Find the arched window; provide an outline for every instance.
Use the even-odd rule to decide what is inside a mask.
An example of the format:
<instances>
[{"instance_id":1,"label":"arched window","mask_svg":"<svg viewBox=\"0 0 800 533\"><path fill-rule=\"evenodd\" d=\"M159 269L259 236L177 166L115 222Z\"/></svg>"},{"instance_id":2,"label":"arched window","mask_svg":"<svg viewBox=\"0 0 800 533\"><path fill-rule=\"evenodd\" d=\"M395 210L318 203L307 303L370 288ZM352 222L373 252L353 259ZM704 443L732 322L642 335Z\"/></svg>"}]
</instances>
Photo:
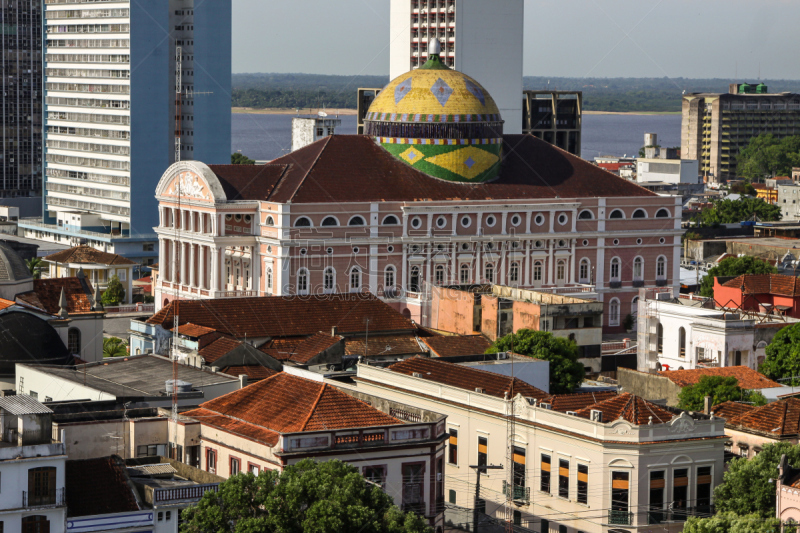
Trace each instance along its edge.
<instances>
[{"instance_id":1,"label":"arched window","mask_svg":"<svg viewBox=\"0 0 800 533\"><path fill-rule=\"evenodd\" d=\"M417 266L412 266L410 270L409 287L409 292L420 292L420 268Z\"/></svg>"},{"instance_id":2,"label":"arched window","mask_svg":"<svg viewBox=\"0 0 800 533\"><path fill-rule=\"evenodd\" d=\"M657 352L659 355L663 353L663 349L664 335L663 327L661 323L658 323L657 328Z\"/></svg>"},{"instance_id":3,"label":"arched window","mask_svg":"<svg viewBox=\"0 0 800 533\"><path fill-rule=\"evenodd\" d=\"M593 213L589 210L583 210L579 215L579 220L592 220L593 218Z\"/></svg>"},{"instance_id":4,"label":"arched window","mask_svg":"<svg viewBox=\"0 0 800 533\"><path fill-rule=\"evenodd\" d=\"M465 263L460 265L460 275L459 280L461 284L468 284L470 281L470 275L471 269L468 264Z\"/></svg>"},{"instance_id":5,"label":"arched window","mask_svg":"<svg viewBox=\"0 0 800 533\"><path fill-rule=\"evenodd\" d=\"M359 267L353 267L350 272L350 291L352 292L356 291L360 291L361 287L361 272Z\"/></svg>"},{"instance_id":6,"label":"arched window","mask_svg":"<svg viewBox=\"0 0 800 533\"><path fill-rule=\"evenodd\" d=\"M232 273L231 264L230 260L226 260L226 279L228 284L233 284Z\"/></svg>"},{"instance_id":7,"label":"arched window","mask_svg":"<svg viewBox=\"0 0 800 533\"><path fill-rule=\"evenodd\" d=\"M484 279L485 277L486 282L490 283L494 283L494 267L493 263L487 263L485 266Z\"/></svg>"},{"instance_id":8,"label":"arched window","mask_svg":"<svg viewBox=\"0 0 800 533\"><path fill-rule=\"evenodd\" d=\"M664 208L658 210L656 214L656 218L669 218L670 214L669 210L668 210Z\"/></svg>"},{"instance_id":9,"label":"arched window","mask_svg":"<svg viewBox=\"0 0 800 533\"><path fill-rule=\"evenodd\" d=\"M24 516L21 520L21 529L22 533L49 533L50 529L50 522L47 516L43 515ZM29 503L31 506L44 505L52 505L55 501L55 468L52 468L52 477L53 493L52 498L48 497L46 503L40 498L36 498L38 503L35 503L30 495L35 491L30 485L31 483L29 473Z\"/></svg>"},{"instance_id":10,"label":"arched window","mask_svg":"<svg viewBox=\"0 0 800 533\"><path fill-rule=\"evenodd\" d=\"M636 319L638 315L638 308L639 296L634 296L631 303L631 314L634 319L634 328L636 324Z\"/></svg>"},{"instance_id":11,"label":"arched window","mask_svg":"<svg viewBox=\"0 0 800 533\"><path fill-rule=\"evenodd\" d=\"M579 282L585 284L590 282L590 274L591 268L589 259L585 258L580 260L579 269Z\"/></svg>"},{"instance_id":12,"label":"arched window","mask_svg":"<svg viewBox=\"0 0 800 533\"><path fill-rule=\"evenodd\" d=\"M68 329L68 341L67 346L70 354L77 355L81 354L81 331L78 329L73 327Z\"/></svg>"},{"instance_id":13,"label":"arched window","mask_svg":"<svg viewBox=\"0 0 800 533\"><path fill-rule=\"evenodd\" d=\"M339 226L339 222L336 218L332 216L329 216L324 218L321 224L323 226Z\"/></svg>"},{"instance_id":14,"label":"arched window","mask_svg":"<svg viewBox=\"0 0 800 533\"><path fill-rule=\"evenodd\" d=\"M520 270L519 263L513 261L510 266L509 273L509 281L515 284L519 282L519 272Z\"/></svg>"},{"instance_id":15,"label":"arched window","mask_svg":"<svg viewBox=\"0 0 800 533\"><path fill-rule=\"evenodd\" d=\"M323 288L326 293L334 292L335 288L335 271L332 267L328 267L324 270L323 277Z\"/></svg>"},{"instance_id":16,"label":"arched window","mask_svg":"<svg viewBox=\"0 0 800 533\"><path fill-rule=\"evenodd\" d=\"M556 278L557 282L563 283L566 278L566 261L562 259L557 261L556 270Z\"/></svg>"},{"instance_id":17,"label":"arched window","mask_svg":"<svg viewBox=\"0 0 800 533\"><path fill-rule=\"evenodd\" d=\"M659 256L657 260L656 276L658 280L666 279L666 258L663 256Z\"/></svg>"},{"instance_id":18,"label":"arched window","mask_svg":"<svg viewBox=\"0 0 800 533\"><path fill-rule=\"evenodd\" d=\"M390 265L385 268L384 274L384 291L391 290L395 289L395 277L396 271L394 266Z\"/></svg>"},{"instance_id":19,"label":"arched window","mask_svg":"<svg viewBox=\"0 0 800 533\"><path fill-rule=\"evenodd\" d=\"M307 217L299 217L295 222L295 227L311 227L312 225L311 220Z\"/></svg>"},{"instance_id":20,"label":"arched window","mask_svg":"<svg viewBox=\"0 0 800 533\"><path fill-rule=\"evenodd\" d=\"M436 265L434 273L435 273L435 283L438 287L444 285L445 281L445 269L444 265L438 264L440 265Z\"/></svg>"},{"instance_id":21,"label":"arched window","mask_svg":"<svg viewBox=\"0 0 800 533\"><path fill-rule=\"evenodd\" d=\"M685 357L686 351L686 332L684 327L679 327L679 357Z\"/></svg>"},{"instance_id":22,"label":"arched window","mask_svg":"<svg viewBox=\"0 0 800 533\"><path fill-rule=\"evenodd\" d=\"M356 215L351 218L348 223L349 226L363 226L366 224L364 218L360 216Z\"/></svg>"},{"instance_id":23,"label":"arched window","mask_svg":"<svg viewBox=\"0 0 800 533\"><path fill-rule=\"evenodd\" d=\"M266 270L266 286L267 290L271 291L273 287L273 271L272 267L268 267Z\"/></svg>"},{"instance_id":24,"label":"arched window","mask_svg":"<svg viewBox=\"0 0 800 533\"><path fill-rule=\"evenodd\" d=\"M303 295L307 295L308 293L309 280L308 277L308 272L305 268L301 268L298 272L297 279L297 290L298 294Z\"/></svg>"},{"instance_id":25,"label":"arched window","mask_svg":"<svg viewBox=\"0 0 800 533\"><path fill-rule=\"evenodd\" d=\"M621 262L618 257L614 257L611 261L610 266L610 281L620 281Z\"/></svg>"},{"instance_id":26,"label":"arched window","mask_svg":"<svg viewBox=\"0 0 800 533\"><path fill-rule=\"evenodd\" d=\"M535 261L533 269L533 279L534 283L542 284L543 276L543 265L542 261Z\"/></svg>"},{"instance_id":27,"label":"arched window","mask_svg":"<svg viewBox=\"0 0 800 533\"><path fill-rule=\"evenodd\" d=\"M243 266L244 272L244 276L243 285L250 289L251 287L250 271L249 264L248 262L245 262Z\"/></svg>"},{"instance_id":28,"label":"arched window","mask_svg":"<svg viewBox=\"0 0 800 533\"><path fill-rule=\"evenodd\" d=\"M640 208L635 210L632 216L632 218L636 219L640 219L647 218L647 214L645 210Z\"/></svg>"},{"instance_id":29,"label":"arched window","mask_svg":"<svg viewBox=\"0 0 800 533\"><path fill-rule=\"evenodd\" d=\"M609 217L611 219L623 219L625 218L624 213L621 209L616 209L611 212L611 213Z\"/></svg>"},{"instance_id":30,"label":"arched window","mask_svg":"<svg viewBox=\"0 0 800 533\"><path fill-rule=\"evenodd\" d=\"M619 326L620 322L620 303L617 298L613 298L609 303L609 326Z\"/></svg>"},{"instance_id":31,"label":"arched window","mask_svg":"<svg viewBox=\"0 0 800 533\"><path fill-rule=\"evenodd\" d=\"M633 281L642 281L644 278L644 262L642 257L638 256L634 259L633 266Z\"/></svg>"},{"instance_id":32,"label":"arched window","mask_svg":"<svg viewBox=\"0 0 800 533\"><path fill-rule=\"evenodd\" d=\"M396 216L392 215L387 215L383 220L382 224L385 225L399 225L400 223L399 219Z\"/></svg>"},{"instance_id":33,"label":"arched window","mask_svg":"<svg viewBox=\"0 0 800 533\"><path fill-rule=\"evenodd\" d=\"M268 226L275 226L274 219L272 216L267 216L265 224Z\"/></svg>"}]
</instances>

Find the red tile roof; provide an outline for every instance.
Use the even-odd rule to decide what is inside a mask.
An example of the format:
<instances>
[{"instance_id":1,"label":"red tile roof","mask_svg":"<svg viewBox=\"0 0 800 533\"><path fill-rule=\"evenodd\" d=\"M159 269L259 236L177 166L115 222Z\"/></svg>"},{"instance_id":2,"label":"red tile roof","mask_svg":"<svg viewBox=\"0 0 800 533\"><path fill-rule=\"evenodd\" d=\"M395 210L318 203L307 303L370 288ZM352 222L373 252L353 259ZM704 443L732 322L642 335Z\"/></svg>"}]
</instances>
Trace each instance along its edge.
<instances>
[{"instance_id":1,"label":"red tile roof","mask_svg":"<svg viewBox=\"0 0 800 533\"><path fill-rule=\"evenodd\" d=\"M540 399L549 396L547 393L517 378L513 378L492 372L447 362L434 358L421 357L417 356L391 365L389 370L407 375L420 374L419 378L475 392L478 388L483 389L484 394L502 398L508 393L521 394L525 397Z\"/></svg>"},{"instance_id":2,"label":"red tile roof","mask_svg":"<svg viewBox=\"0 0 800 533\"><path fill-rule=\"evenodd\" d=\"M16 304L14 301L8 300L1 298L0 299L0 310L6 309Z\"/></svg>"},{"instance_id":3,"label":"red tile roof","mask_svg":"<svg viewBox=\"0 0 800 533\"><path fill-rule=\"evenodd\" d=\"M347 340L345 350L347 355L375 356L379 355L398 355L421 354L427 352L419 346L415 335L388 336L376 336L370 335L368 345L365 338L355 338Z\"/></svg>"},{"instance_id":4,"label":"red tile roof","mask_svg":"<svg viewBox=\"0 0 800 533\"><path fill-rule=\"evenodd\" d=\"M239 338L310 336L321 331L330 331L334 325L342 335L367 331L364 317L370 317L369 326L370 333L412 331L416 329L411 321L372 294L366 293L348 293L331 295L287 298L281 296L200 300L185 300L172 302L148 320L147 324L157 324L167 329L172 327L175 308L179 309L180 324L191 323L214 329L219 332Z\"/></svg>"},{"instance_id":5,"label":"red tile roof","mask_svg":"<svg viewBox=\"0 0 800 533\"><path fill-rule=\"evenodd\" d=\"M75 517L91 515L130 512L140 510L133 488L128 477L125 462L118 456L114 456L81 460L66 460L65 475L65 488L68 510L67 517Z\"/></svg>"},{"instance_id":6,"label":"red tile roof","mask_svg":"<svg viewBox=\"0 0 800 533\"><path fill-rule=\"evenodd\" d=\"M794 398L790 398L771 403L764 406L754 407L748 410L742 409L740 414L736 415L729 405L720 410L719 416L726 417L721 413L727 411L726 424L739 428L743 428L767 434L775 438L800 434L800 399ZM718 411L715 407L712 411L716 415Z\"/></svg>"},{"instance_id":7,"label":"red tile roof","mask_svg":"<svg viewBox=\"0 0 800 533\"><path fill-rule=\"evenodd\" d=\"M686 370L680 370L660 371L658 374L669 379L674 383L682 387L693 385L698 383L702 377L710 376L734 377L739 381L739 386L745 389L761 389L781 387L781 385L767 378L756 371L744 366L733 366L729 367L701 368Z\"/></svg>"},{"instance_id":8,"label":"red tile roof","mask_svg":"<svg viewBox=\"0 0 800 533\"><path fill-rule=\"evenodd\" d=\"M744 284L744 294L768 294L792 297L800 296L800 287L797 277L777 274L747 274L735 278L724 283L722 286L740 289Z\"/></svg>"},{"instance_id":9,"label":"red tile roof","mask_svg":"<svg viewBox=\"0 0 800 533\"><path fill-rule=\"evenodd\" d=\"M288 360L301 364L305 364L324 351L327 350L343 340L340 336L332 336L328 334L320 332L305 339L295 346L288 355Z\"/></svg>"},{"instance_id":10,"label":"red tile roof","mask_svg":"<svg viewBox=\"0 0 800 533\"><path fill-rule=\"evenodd\" d=\"M727 401L712 407L711 413L718 417L723 418L729 421L751 411L756 408L755 406L731 401Z\"/></svg>"},{"instance_id":11,"label":"red tile roof","mask_svg":"<svg viewBox=\"0 0 800 533\"><path fill-rule=\"evenodd\" d=\"M198 420L201 424L217 428L230 433L234 435L246 437L263 443L271 447L276 445L279 440L280 434L274 431L252 424L245 422L208 410L202 408L198 408L193 410L187 411L181 415Z\"/></svg>"},{"instance_id":12,"label":"red tile roof","mask_svg":"<svg viewBox=\"0 0 800 533\"><path fill-rule=\"evenodd\" d=\"M96 264L122 266L135 265L135 262L122 256L101 251L86 245L81 245L69 249L60 251L43 258L46 261L57 263L90 264Z\"/></svg>"},{"instance_id":13,"label":"red tile roof","mask_svg":"<svg viewBox=\"0 0 800 533\"><path fill-rule=\"evenodd\" d=\"M233 376L247 375L249 383L254 383L273 376L279 372L259 365L246 365L244 366L230 366L222 369L222 373Z\"/></svg>"},{"instance_id":14,"label":"red tile roof","mask_svg":"<svg viewBox=\"0 0 800 533\"><path fill-rule=\"evenodd\" d=\"M215 332L216 330L202 326L197 325L195 324L187 323L179 326L178 329L178 334L197 338ZM170 329L174 331L174 328Z\"/></svg>"},{"instance_id":15,"label":"red tile roof","mask_svg":"<svg viewBox=\"0 0 800 533\"><path fill-rule=\"evenodd\" d=\"M490 341L481 335L467 335L465 336L440 336L426 337L421 339L431 350L432 355L442 357L483 354L491 345Z\"/></svg>"},{"instance_id":16,"label":"red tile roof","mask_svg":"<svg viewBox=\"0 0 800 533\"><path fill-rule=\"evenodd\" d=\"M614 398L618 395L616 391L601 391L595 392L553 395L541 400L550 404L552 410L561 412L574 411L578 411L592 405Z\"/></svg>"},{"instance_id":17,"label":"red tile roof","mask_svg":"<svg viewBox=\"0 0 800 533\"><path fill-rule=\"evenodd\" d=\"M242 342L228 337L220 337L199 350L198 351L198 355L204 359L206 364L211 364L220 358L226 355L233 350L241 346Z\"/></svg>"},{"instance_id":18,"label":"red tile roof","mask_svg":"<svg viewBox=\"0 0 800 533\"><path fill-rule=\"evenodd\" d=\"M209 166L219 179L229 199L266 200L283 203L327 203L441 200L458 200L612 197L654 197L654 193L604 170L591 163L530 135L504 135L504 154L499 178L491 183L473 184L449 182L431 177L396 159L367 136L349 135L331 136L275 160L269 166L237 165Z\"/></svg>"},{"instance_id":19,"label":"red tile roof","mask_svg":"<svg viewBox=\"0 0 800 533\"><path fill-rule=\"evenodd\" d=\"M285 433L394 425L403 423L399 420L329 385L280 372L257 383L201 404L202 409L279 433Z\"/></svg>"},{"instance_id":20,"label":"red tile roof","mask_svg":"<svg viewBox=\"0 0 800 533\"><path fill-rule=\"evenodd\" d=\"M88 280L82 280L76 277L66 278L38 279L33 281L33 291L26 292L16 296L17 302L23 305L34 308L52 315L57 315L60 310L59 301L62 288L64 289L70 315L92 313L93 290L91 284Z\"/></svg>"},{"instance_id":21,"label":"red tile roof","mask_svg":"<svg viewBox=\"0 0 800 533\"><path fill-rule=\"evenodd\" d=\"M609 423L619 419L623 419L635 425L647 425L652 418L652 423L667 423L675 416L672 412L665 409L640 397L628 393L624 393L614 397L586 407L577 411L575 415L589 420L592 410L597 410L603 412L603 423Z\"/></svg>"}]
</instances>

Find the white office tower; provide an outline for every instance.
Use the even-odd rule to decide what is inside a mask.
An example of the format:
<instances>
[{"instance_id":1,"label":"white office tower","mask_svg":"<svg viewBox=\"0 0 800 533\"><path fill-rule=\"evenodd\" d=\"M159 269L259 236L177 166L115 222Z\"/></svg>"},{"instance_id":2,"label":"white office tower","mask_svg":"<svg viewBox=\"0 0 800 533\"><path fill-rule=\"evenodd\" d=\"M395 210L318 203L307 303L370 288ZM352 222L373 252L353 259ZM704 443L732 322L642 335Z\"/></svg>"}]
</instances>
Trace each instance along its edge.
<instances>
[{"instance_id":1,"label":"white office tower","mask_svg":"<svg viewBox=\"0 0 800 533\"><path fill-rule=\"evenodd\" d=\"M163 171L175 162L178 145L181 159L196 159L221 164L230 162L231 0L202 1L198 0L47 0L44 4L45 177L44 221L23 220L19 225L23 236L75 245L82 242L148 264L158 259L153 228L159 224L157 204L152 194Z\"/></svg>"},{"instance_id":2,"label":"white office tower","mask_svg":"<svg viewBox=\"0 0 800 533\"><path fill-rule=\"evenodd\" d=\"M442 59L445 64L478 80L494 98L505 121L504 132L510 134L522 133L524 0L391 0L390 35L390 80L426 63L428 42L436 37L442 45Z\"/></svg>"}]
</instances>

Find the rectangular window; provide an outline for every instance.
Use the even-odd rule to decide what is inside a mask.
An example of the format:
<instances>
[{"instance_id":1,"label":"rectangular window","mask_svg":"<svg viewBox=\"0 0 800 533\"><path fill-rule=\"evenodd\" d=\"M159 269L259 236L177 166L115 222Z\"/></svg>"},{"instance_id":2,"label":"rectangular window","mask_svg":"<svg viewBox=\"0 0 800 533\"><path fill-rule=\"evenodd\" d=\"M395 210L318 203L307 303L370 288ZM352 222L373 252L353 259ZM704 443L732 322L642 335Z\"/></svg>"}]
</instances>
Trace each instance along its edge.
<instances>
[{"instance_id":1,"label":"rectangular window","mask_svg":"<svg viewBox=\"0 0 800 533\"><path fill-rule=\"evenodd\" d=\"M37 399L38 399L38 393L31 390L30 392L29 390L29 394L32 398Z\"/></svg>"},{"instance_id":2,"label":"rectangular window","mask_svg":"<svg viewBox=\"0 0 800 533\"><path fill-rule=\"evenodd\" d=\"M696 490L696 498L698 511L702 513L707 513L710 511L712 490L712 470L710 466L700 467L697 469Z\"/></svg>"},{"instance_id":3,"label":"rectangular window","mask_svg":"<svg viewBox=\"0 0 800 533\"><path fill-rule=\"evenodd\" d=\"M167 521L171 520L171 511L166 511L165 514L165 518Z\"/></svg>"},{"instance_id":4,"label":"rectangular window","mask_svg":"<svg viewBox=\"0 0 800 533\"><path fill-rule=\"evenodd\" d=\"M418 514L424 514L425 509L424 494L424 464L402 464L402 479L403 483L402 500L402 510L407 511L412 511Z\"/></svg>"},{"instance_id":5,"label":"rectangular window","mask_svg":"<svg viewBox=\"0 0 800 533\"><path fill-rule=\"evenodd\" d=\"M513 513L513 524L516 526L522 526L522 516L520 511L515 510Z\"/></svg>"},{"instance_id":6,"label":"rectangular window","mask_svg":"<svg viewBox=\"0 0 800 533\"><path fill-rule=\"evenodd\" d=\"M676 469L673 473L673 488L672 507L674 511L684 510L687 508L688 492L689 484L688 469ZM673 519L680 519L680 513Z\"/></svg>"},{"instance_id":7,"label":"rectangular window","mask_svg":"<svg viewBox=\"0 0 800 533\"><path fill-rule=\"evenodd\" d=\"M236 458L230 458L230 475L232 476L238 474L240 471L240 460Z\"/></svg>"},{"instance_id":8,"label":"rectangular window","mask_svg":"<svg viewBox=\"0 0 800 533\"><path fill-rule=\"evenodd\" d=\"M541 458L541 472L540 489L542 492L551 493L551 456L542 453Z\"/></svg>"},{"instance_id":9,"label":"rectangular window","mask_svg":"<svg viewBox=\"0 0 800 533\"><path fill-rule=\"evenodd\" d=\"M448 500L450 504L455 504L457 503L456 498L456 491L451 489L449 491L449 495Z\"/></svg>"},{"instance_id":10,"label":"rectangular window","mask_svg":"<svg viewBox=\"0 0 800 533\"><path fill-rule=\"evenodd\" d=\"M248 468L248 471L254 475L257 476L259 475L259 467L258 465L250 464Z\"/></svg>"},{"instance_id":11,"label":"rectangular window","mask_svg":"<svg viewBox=\"0 0 800 533\"><path fill-rule=\"evenodd\" d=\"M478 443L477 466L486 466L488 463L488 438L484 437L478 437Z\"/></svg>"},{"instance_id":12,"label":"rectangular window","mask_svg":"<svg viewBox=\"0 0 800 533\"><path fill-rule=\"evenodd\" d=\"M118 270L118 277L119 281L126 281L126 271L124 270Z\"/></svg>"},{"instance_id":13,"label":"rectangular window","mask_svg":"<svg viewBox=\"0 0 800 533\"><path fill-rule=\"evenodd\" d=\"M586 504L588 503L588 465L579 464L577 468L578 469L577 486L577 500L579 503Z\"/></svg>"},{"instance_id":14,"label":"rectangular window","mask_svg":"<svg viewBox=\"0 0 800 533\"><path fill-rule=\"evenodd\" d=\"M664 505L665 475L665 471L655 471L650 473L649 500L649 507L648 524L660 524L664 519L663 511Z\"/></svg>"},{"instance_id":15,"label":"rectangular window","mask_svg":"<svg viewBox=\"0 0 800 533\"><path fill-rule=\"evenodd\" d=\"M216 450L207 449L206 458L206 466L208 472L215 473L216 467Z\"/></svg>"},{"instance_id":16,"label":"rectangular window","mask_svg":"<svg viewBox=\"0 0 800 533\"><path fill-rule=\"evenodd\" d=\"M163 521L163 512L158 512L157 517L157 521L159 521L159 522Z\"/></svg>"},{"instance_id":17,"label":"rectangular window","mask_svg":"<svg viewBox=\"0 0 800 533\"><path fill-rule=\"evenodd\" d=\"M559 460L559 497L565 498L569 498L569 460Z\"/></svg>"},{"instance_id":18,"label":"rectangular window","mask_svg":"<svg viewBox=\"0 0 800 533\"><path fill-rule=\"evenodd\" d=\"M627 472L612 472L612 507L610 519L611 524L622 524L626 525L630 524L629 505L629 478L630 474Z\"/></svg>"},{"instance_id":19,"label":"rectangular window","mask_svg":"<svg viewBox=\"0 0 800 533\"><path fill-rule=\"evenodd\" d=\"M526 487L526 449L514 446L513 451L513 467L514 483L515 487Z\"/></svg>"},{"instance_id":20,"label":"rectangular window","mask_svg":"<svg viewBox=\"0 0 800 533\"><path fill-rule=\"evenodd\" d=\"M450 464L458 465L458 430L450 428L449 431L448 461L449 465Z\"/></svg>"},{"instance_id":21,"label":"rectangular window","mask_svg":"<svg viewBox=\"0 0 800 533\"><path fill-rule=\"evenodd\" d=\"M374 465L370 466L363 467L363 474L366 479L384 488L385 487L386 471L386 467L382 465Z\"/></svg>"},{"instance_id":22,"label":"rectangular window","mask_svg":"<svg viewBox=\"0 0 800 533\"><path fill-rule=\"evenodd\" d=\"M137 447L137 457L158 456L157 449L157 445L141 445Z\"/></svg>"}]
</instances>

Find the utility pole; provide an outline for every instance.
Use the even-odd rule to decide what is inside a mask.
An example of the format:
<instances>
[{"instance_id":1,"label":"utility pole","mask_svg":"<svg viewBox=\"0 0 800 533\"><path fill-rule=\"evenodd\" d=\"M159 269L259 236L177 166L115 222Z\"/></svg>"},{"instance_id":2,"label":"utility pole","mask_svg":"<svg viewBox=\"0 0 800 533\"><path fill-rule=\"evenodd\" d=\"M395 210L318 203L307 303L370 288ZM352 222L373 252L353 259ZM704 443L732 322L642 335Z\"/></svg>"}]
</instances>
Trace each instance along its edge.
<instances>
[{"instance_id":1,"label":"utility pole","mask_svg":"<svg viewBox=\"0 0 800 533\"><path fill-rule=\"evenodd\" d=\"M480 485L481 473L486 473L487 470L495 470L502 469L503 465L475 465L469 467L476 471L476 487L473 511L473 533L477 533L478 529L479 519L478 506L480 498Z\"/></svg>"}]
</instances>

